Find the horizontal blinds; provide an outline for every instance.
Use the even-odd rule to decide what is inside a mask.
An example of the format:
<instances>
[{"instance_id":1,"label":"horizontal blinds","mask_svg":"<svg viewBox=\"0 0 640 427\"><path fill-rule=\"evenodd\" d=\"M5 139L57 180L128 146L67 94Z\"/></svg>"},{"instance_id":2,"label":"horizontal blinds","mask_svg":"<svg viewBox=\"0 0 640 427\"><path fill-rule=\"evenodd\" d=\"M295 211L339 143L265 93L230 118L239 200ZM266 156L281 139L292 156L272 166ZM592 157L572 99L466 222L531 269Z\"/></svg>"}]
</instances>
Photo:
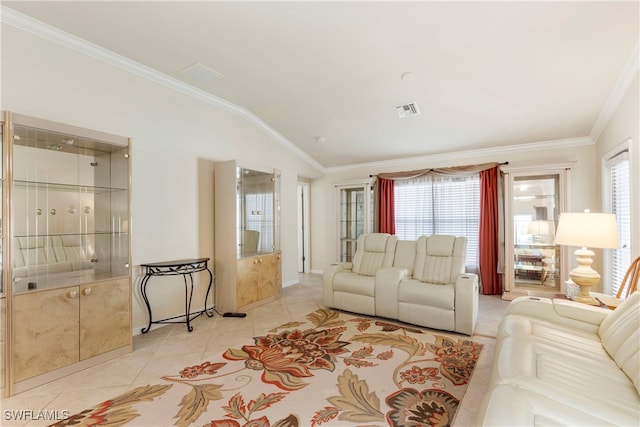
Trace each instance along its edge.
<instances>
[{"instance_id":1,"label":"horizontal blinds","mask_svg":"<svg viewBox=\"0 0 640 427\"><path fill-rule=\"evenodd\" d=\"M611 208L616 217L619 241L619 248L612 250L611 256L608 259L608 264L606 271L611 272L611 284L612 294L616 295L625 273L631 262L631 241L630 186L630 176L628 152L623 152L612 159L607 163L610 175Z\"/></svg>"},{"instance_id":2,"label":"horizontal blinds","mask_svg":"<svg viewBox=\"0 0 640 427\"><path fill-rule=\"evenodd\" d=\"M467 265L477 265L480 200L480 188L479 175L469 177L427 177L407 181L397 180L394 187L396 236L403 240L416 240L420 235L446 234L467 237Z\"/></svg>"}]
</instances>

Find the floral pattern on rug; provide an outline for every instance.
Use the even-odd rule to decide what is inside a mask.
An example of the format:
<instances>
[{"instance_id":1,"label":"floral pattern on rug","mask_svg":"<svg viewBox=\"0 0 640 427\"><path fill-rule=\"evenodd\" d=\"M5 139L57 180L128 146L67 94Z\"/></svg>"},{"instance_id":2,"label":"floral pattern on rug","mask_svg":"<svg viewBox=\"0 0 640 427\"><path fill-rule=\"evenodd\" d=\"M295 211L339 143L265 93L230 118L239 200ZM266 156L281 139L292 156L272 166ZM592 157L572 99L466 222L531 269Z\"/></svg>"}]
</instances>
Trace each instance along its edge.
<instances>
[{"instance_id":1,"label":"floral pattern on rug","mask_svg":"<svg viewBox=\"0 0 640 427\"><path fill-rule=\"evenodd\" d=\"M266 335L253 338L253 342L238 348L231 348L197 365L187 366L178 372L161 378L162 383L138 387L53 425L108 426L131 425L135 426L190 425L217 427L281 427L345 425L451 426L483 346L467 339L453 338L408 326L350 315L326 309L320 309L306 316L307 322L290 322L272 330Z\"/></svg>"}]
</instances>

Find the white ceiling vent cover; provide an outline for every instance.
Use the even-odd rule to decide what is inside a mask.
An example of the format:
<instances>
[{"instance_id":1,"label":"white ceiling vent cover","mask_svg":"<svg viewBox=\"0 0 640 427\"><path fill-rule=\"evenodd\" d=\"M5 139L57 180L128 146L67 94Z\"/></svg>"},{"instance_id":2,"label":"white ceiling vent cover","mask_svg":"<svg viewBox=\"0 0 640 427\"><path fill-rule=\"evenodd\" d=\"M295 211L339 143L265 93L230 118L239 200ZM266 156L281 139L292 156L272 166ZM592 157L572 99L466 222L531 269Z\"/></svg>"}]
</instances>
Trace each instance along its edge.
<instances>
[{"instance_id":1,"label":"white ceiling vent cover","mask_svg":"<svg viewBox=\"0 0 640 427\"><path fill-rule=\"evenodd\" d=\"M399 118L404 118L419 115L420 113L419 109L416 103L414 102L411 103L395 106L395 108L398 114Z\"/></svg>"}]
</instances>

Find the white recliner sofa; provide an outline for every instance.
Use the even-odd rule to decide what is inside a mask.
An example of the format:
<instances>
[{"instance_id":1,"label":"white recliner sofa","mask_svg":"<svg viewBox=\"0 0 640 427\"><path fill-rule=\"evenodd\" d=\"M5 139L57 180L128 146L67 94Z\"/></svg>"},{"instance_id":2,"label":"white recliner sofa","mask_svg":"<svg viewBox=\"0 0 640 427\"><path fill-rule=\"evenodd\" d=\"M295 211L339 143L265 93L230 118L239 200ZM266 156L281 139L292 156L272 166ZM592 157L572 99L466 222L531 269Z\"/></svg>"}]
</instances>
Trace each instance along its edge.
<instances>
[{"instance_id":1,"label":"white recliner sofa","mask_svg":"<svg viewBox=\"0 0 640 427\"><path fill-rule=\"evenodd\" d=\"M387 234L371 233L359 237L353 264L347 263L334 264L326 268L323 275L324 301L327 306L348 311L394 319L421 326L458 332L471 335L475 329L478 307L478 279L476 275L465 273L466 238L446 235L422 236L415 241L403 241Z\"/></svg>"},{"instance_id":2,"label":"white recliner sofa","mask_svg":"<svg viewBox=\"0 0 640 427\"><path fill-rule=\"evenodd\" d=\"M323 275L324 301L327 306L368 315L376 315L375 280L377 271L383 268L393 266L397 237L384 233L374 233L360 235L356 244L357 249L352 262L344 262L332 265L325 269Z\"/></svg>"},{"instance_id":3,"label":"white recliner sofa","mask_svg":"<svg viewBox=\"0 0 640 427\"><path fill-rule=\"evenodd\" d=\"M622 302L615 311L566 300L529 297L517 297L511 304L499 327L488 393L478 413L477 424L489 426L529 426L550 425L573 426L640 426L640 293L635 292Z\"/></svg>"}]
</instances>

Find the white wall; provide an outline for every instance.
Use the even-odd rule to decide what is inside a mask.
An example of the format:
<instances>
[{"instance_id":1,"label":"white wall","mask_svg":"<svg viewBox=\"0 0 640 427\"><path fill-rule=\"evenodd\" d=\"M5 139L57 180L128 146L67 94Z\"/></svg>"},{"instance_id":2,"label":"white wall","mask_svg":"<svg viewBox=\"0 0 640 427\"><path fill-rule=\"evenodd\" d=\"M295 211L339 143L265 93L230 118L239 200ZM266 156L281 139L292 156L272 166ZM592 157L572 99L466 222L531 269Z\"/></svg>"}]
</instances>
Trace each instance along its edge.
<instances>
[{"instance_id":1,"label":"white wall","mask_svg":"<svg viewBox=\"0 0 640 427\"><path fill-rule=\"evenodd\" d=\"M213 212L213 170L215 161L238 159L268 168L278 168L282 174L282 241L283 283L290 284L297 282L297 229L286 225L296 223L296 189L298 177L318 175L318 171L301 160L263 131L242 117L149 81L123 70L9 26L2 25L2 66L0 107L5 110L132 138L132 251L134 290L133 317L134 333L138 333L147 320L146 310L140 302L137 286L141 278L140 263L197 257L214 257ZM183 313L183 285L180 277L152 279L148 289L156 318ZM202 306L204 291L197 291L199 300L194 300L195 307Z\"/></svg>"},{"instance_id":2,"label":"white wall","mask_svg":"<svg viewBox=\"0 0 640 427\"><path fill-rule=\"evenodd\" d=\"M640 256L640 219L640 78L636 68L636 74L627 91L597 141L596 163L594 168L597 181L598 201L602 202L602 193L601 189L602 181L602 159L605 154L614 149L627 140L631 139L630 154L631 189L631 215L632 221L631 226L632 246L631 259Z\"/></svg>"}]
</instances>

